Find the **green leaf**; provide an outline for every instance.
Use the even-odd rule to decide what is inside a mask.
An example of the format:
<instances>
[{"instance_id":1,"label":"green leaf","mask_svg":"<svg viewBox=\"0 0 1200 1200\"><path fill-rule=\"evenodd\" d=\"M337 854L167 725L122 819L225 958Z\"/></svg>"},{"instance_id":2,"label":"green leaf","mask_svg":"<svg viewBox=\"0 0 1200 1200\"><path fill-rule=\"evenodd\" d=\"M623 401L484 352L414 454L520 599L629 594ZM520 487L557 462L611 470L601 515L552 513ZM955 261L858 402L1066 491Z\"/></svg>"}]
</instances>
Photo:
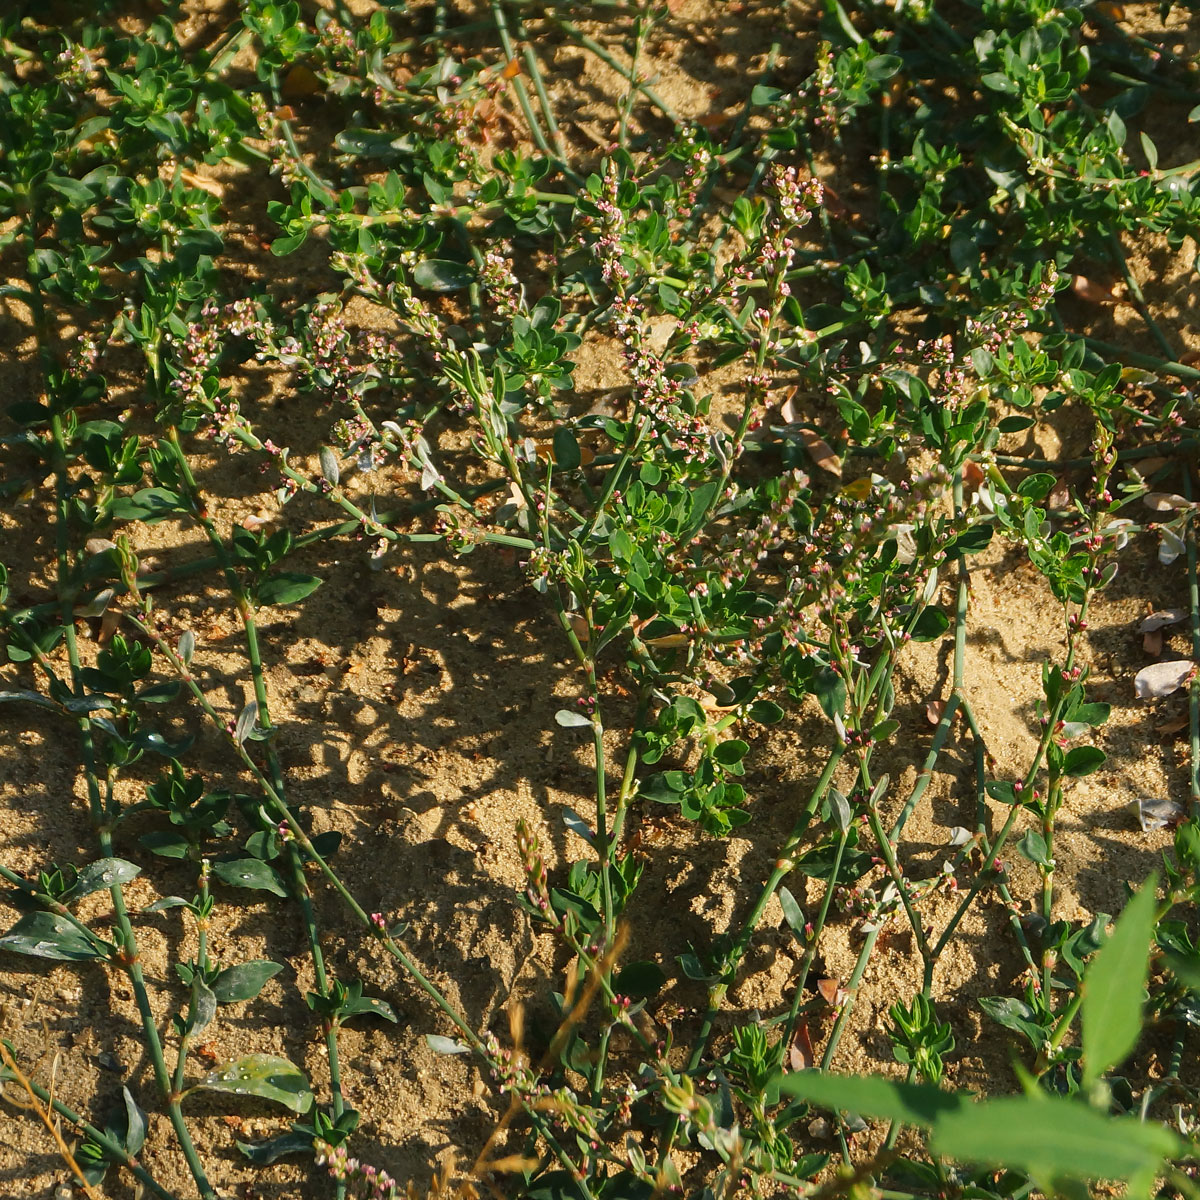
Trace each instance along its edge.
<instances>
[{"instance_id":1,"label":"green leaf","mask_svg":"<svg viewBox=\"0 0 1200 1200\"><path fill-rule=\"evenodd\" d=\"M967 530L951 541L946 550L947 559L980 552L988 546L993 536L993 528L989 525L979 525Z\"/></svg>"},{"instance_id":2,"label":"green leaf","mask_svg":"<svg viewBox=\"0 0 1200 1200\"><path fill-rule=\"evenodd\" d=\"M237 1148L250 1162L260 1166L270 1165L286 1155L296 1153L310 1153L312 1149L312 1137L305 1134L290 1132L258 1144L253 1144L237 1141Z\"/></svg>"},{"instance_id":3,"label":"green leaf","mask_svg":"<svg viewBox=\"0 0 1200 1200\"><path fill-rule=\"evenodd\" d=\"M718 744L713 750L712 755L714 760L724 766L729 767L739 764L749 750L748 743L739 739L731 739Z\"/></svg>"},{"instance_id":4,"label":"green leaf","mask_svg":"<svg viewBox=\"0 0 1200 1200\"><path fill-rule=\"evenodd\" d=\"M911 631L912 640L918 642L926 642L935 640L945 633L949 626L949 617L940 608L932 607L926 609L920 614Z\"/></svg>"},{"instance_id":5,"label":"green leaf","mask_svg":"<svg viewBox=\"0 0 1200 1200\"><path fill-rule=\"evenodd\" d=\"M1154 143L1143 130L1140 134L1140 139L1143 151L1146 157L1149 169L1152 173L1156 170L1158 162L1158 152Z\"/></svg>"},{"instance_id":6,"label":"green leaf","mask_svg":"<svg viewBox=\"0 0 1200 1200\"><path fill-rule=\"evenodd\" d=\"M1022 1001L1012 997L981 997L979 1001L980 1007L994 1020L1005 1027L1023 1034L1035 1048L1040 1050L1048 1036L1045 1030L1038 1024L1034 1010Z\"/></svg>"},{"instance_id":7,"label":"green leaf","mask_svg":"<svg viewBox=\"0 0 1200 1200\"><path fill-rule=\"evenodd\" d=\"M829 718L839 716L844 712L846 701L846 688L841 676L829 666L821 666L813 675L812 689L822 709Z\"/></svg>"},{"instance_id":8,"label":"green leaf","mask_svg":"<svg viewBox=\"0 0 1200 1200\"><path fill-rule=\"evenodd\" d=\"M1026 858L1037 865L1046 866L1049 862L1049 851L1043 835L1039 831L1029 830L1018 843L1018 850Z\"/></svg>"},{"instance_id":9,"label":"green leaf","mask_svg":"<svg viewBox=\"0 0 1200 1200\"><path fill-rule=\"evenodd\" d=\"M268 960L253 960L225 968L217 976L212 985L212 991L218 1003L224 1004L245 1001L257 996L266 982L283 969L281 964Z\"/></svg>"},{"instance_id":10,"label":"green leaf","mask_svg":"<svg viewBox=\"0 0 1200 1200\"><path fill-rule=\"evenodd\" d=\"M667 982L667 975L660 966L652 961L647 960L629 963L619 971L614 982L614 989L617 993L638 999L652 996L658 993Z\"/></svg>"},{"instance_id":11,"label":"green leaf","mask_svg":"<svg viewBox=\"0 0 1200 1200\"><path fill-rule=\"evenodd\" d=\"M257 701L251 700L244 707L240 713L235 724L234 736L239 747L249 737L257 722L258 714L258 706Z\"/></svg>"},{"instance_id":12,"label":"green leaf","mask_svg":"<svg viewBox=\"0 0 1200 1200\"><path fill-rule=\"evenodd\" d=\"M302 230L298 233L288 236L283 236L273 240L270 247L272 255L279 257L289 255L303 245L307 238L307 230Z\"/></svg>"},{"instance_id":13,"label":"green leaf","mask_svg":"<svg viewBox=\"0 0 1200 1200\"><path fill-rule=\"evenodd\" d=\"M158 856L177 859L186 859L192 847L184 834L174 831L153 831L140 836L138 840L140 844Z\"/></svg>"},{"instance_id":14,"label":"green leaf","mask_svg":"<svg viewBox=\"0 0 1200 1200\"><path fill-rule=\"evenodd\" d=\"M257 589L256 600L259 605L282 605L296 603L313 593L324 581L313 575L294 572L276 572L267 578Z\"/></svg>"},{"instance_id":15,"label":"green leaf","mask_svg":"<svg viewBox=\"0 0 1200 1200\"><path fill-rule=\"evenodd\" d=\"M187 505L177 493L161 488L154 487L140 490L131 497L116 499L110 510L113 516L120 520L141 520L152 523L174 514L189 511Z\"/></svg>"},{"instance_id":16,"label":"green leaf","mask_svg":"<svg viewBox=\"0 0 1200 1200\"><path fill-rule=\"evenodd\" d=\"M212 872L217 878L229 886L259 890L264 890L281 897L286 897L288 893L278 873L269 864L255 858L249 857L229 861L215 862L212 867Z\"/></svg>"},{"instance_id":17,"label":"green leaf","mask_svg":"<svg viewBox=\"0 0 1200 1200\"><path fill-rule=\"evenodd\" d=\"M1072 777L1080 777L1095 772L1106 760L1106 754L1095 746L1080 746L1072 749L1066 755L1063 768L1066 775Z\"/></svg>"},{"instance_id":18,"label":"green leaf","mask_svg":"<svg viewBox=\"0 0 1200 1200\"><path fill-rule=\"evenodd\" d=\"M749 719L760 724L775 724L783 719L784 711L781 706L770 700L760 699L753 702L749 707L746 714Z\"/></svg>"},{"instance_id":19,"label":"green leaf","mask_svg":"<svg viewBox=\"0 0 1200 1200\"><path fill-rule=\"evenodd\" d=\"M130 862L119 858L103 858L87 865L79 871L76 881L69 894L69 904L100 890L107 890L115 885L127 883L141 873L141 868Z\"/></svg>"},{"instance_id":20,"label":"green leaf","mask_svg":"<svg viewBox=\"0 0 1200 1200\"><path fill-rule=\"evenodd\" d=\"M419 287L438 292L452 292L469 286L475 277L473 270L464 264L448 260L427 259L417 265L413 271L413 280Z\"/></svg>"},{"instance_id":21,"label":"green leaf","mask_svg":"<svg viewBox=\"0 0 1200 1200\"><path fill-rule=\"evenodd\" d=\"M313 1098L306 1076L287 1059L275 1055L251 1054L225 1063L188 1089L188 1094L197 1091L211 1091L244 1096L248 1095L278 1102L296 1113L304 1113L312 1106Z\"/></svg>"},{"instance_id":22,"label":"green leaf","mask_svg":"<svg viewBox=\"0 0 1200 1200\"><path fill-rule=\"evenodd\" d=\"M991 72L980 77L980 82L989 89L1011 95L1019 95L1020 88L1015 82L1002 72Z\"/></svg>"},{"instance_id":23,"label":"green leaf","mask_svg":"<svg viewBox=\"0 0 1200 1200\"><path fill-rule=\"evenodd\" d=\"M701 962L698 956L692 952L678 955L676 960L679 964L685 977L694 981L709 983L713 982L720 978L720 973L709 973Z\"/></svg>"},{"instance_id":24,"label":"green leaf","mask_svg":"<svg viewBox=\"0 0 1200 1200\"><path fill-rule=\"evenodd\" d=\"M1084 977L1081 1014L1084 1073L1084 1089L1088 1088L1132 1051L1140 1034L1150 944L1156 917L1157 875L1152 875L1118 917L1111 936L1095 955Z\"/></svg>"},{"instance_id":25,"label":"green leaf","mask_svg":"<svg viewBox=\"0 0 1200 1200\"><path fill-rule=\"evenodd\" d=\"M1006 781L993 781L986 784L986 793L992 798L1002 803L1013 804L1018 803L1018 795L1012 782Z\"/></svg>"},{"instance_id":26,"label":"green leaf","mask_svg":"<svg viewBox=\"0 0 1200 1200\"><path fill-rule=\"evenodd\" d=\"M811 1071L803 1071L783 1076L779 1081L779 1091L831 1110L845 1110L866 1117L874 1117L928 1128L945 1115L971 1108L969 1093L944 1091L934 1086L904 1083L876 1076L840 1076Z\"/></svg>"},{"instance_id":27,"label":"green leaf","mask_svg":"<svg viewBox=\"0 0 1200 1200\"><path fill-rule=\"evenodd\" d=\"M27 702L55 712L61 712L61 706L52 700L38 692L30 690L7 690L0 692L0 702ZM10 657L14 661L26 661L27 659L14 658L10 647Z\"/></svg>"},{"instance_id":28,"label":"green leaf","mask_svg":"<svg viewBox=\"0 0 1200 1200\"><path fill-rule=\"evenodd\" d=\"M803 936L805 921L805 916L800 906L788 888L780 887L777 894L785 920L792 932L799 936Z\"/></svg>"},{"instance_id":29,"label":"green leaf","mask_svg":"<svg viewBox=\"0 0 1200 1200\"><path fill-rule=\"evenodd\" d=\"M395 1010L389 1002L379 998L361 995L347 1000L339 1011L343 1022L360 1016L373 1016L394 1023L398 1020Z\"/></svg>"},{"instance_id":30,"label":"green leaf","mask_svg":"<svg viewBox=\"0 0 1200 1200\"><path fill-rule=\"evenodd\" d=\"M573 470L579 467L582 461L581 451L575 435L568 429L560 426L553 435L553 448L555 462L560 469L567 470Z\"/></svg>"},{"instance_id":31,"label":"green leaf","mask_svg":"<svg viewBox=\"0 0 1200 1200\"><path fill-rule=\"evenodd\" d=\"M106 949L90 939L75 925L65 917L43 911L24 915L0 940L0 948L29 956L61 961L84 961L106 957Z\"/></svg>"},{"instance_id":32,"label":"green leaf","mask_svg":"<svg viewBox=\"0 0 1200 1200\"><path fill-rule=\"evenodd\" d=\"M1088 702L1080 705L1070 711L1066 717L1067 721L1083 724L1092 727L1103 725L1108 720L1111 710L1111 705L1103 702Z\"/></svg>"},{"instance_id":33,"label":"green leaf","mask_svg":"<svg viewBox=\"0 0 1200 1200\"><path fill-rule=\"evenodd\" d=\"M125 1130L121 1140L127 1153L136 1157L144 1146L147 1125L146 1115L133 1098L127 1087L122 1086L122 1093L124 1104Z\"/></svg>"},{"instance_id":34,"label":"green leaf","mask_svg":"<svg viewBox=\"0 0 1200 1200\"><path fill-rule=\"evenodd\" d=\"M1111 1118L1079 1102L1059 1097L1036 1095L1000 1099L946 1113L935 1122L932 1141L934 1152L961 1160L1027 1171L1043 1182L1061 1177L1124 1180L1153 1175L1163 1158L1181 1153L1181 1141L1163 1126L1127 1118Z\"/></svg>"}]
</instances>

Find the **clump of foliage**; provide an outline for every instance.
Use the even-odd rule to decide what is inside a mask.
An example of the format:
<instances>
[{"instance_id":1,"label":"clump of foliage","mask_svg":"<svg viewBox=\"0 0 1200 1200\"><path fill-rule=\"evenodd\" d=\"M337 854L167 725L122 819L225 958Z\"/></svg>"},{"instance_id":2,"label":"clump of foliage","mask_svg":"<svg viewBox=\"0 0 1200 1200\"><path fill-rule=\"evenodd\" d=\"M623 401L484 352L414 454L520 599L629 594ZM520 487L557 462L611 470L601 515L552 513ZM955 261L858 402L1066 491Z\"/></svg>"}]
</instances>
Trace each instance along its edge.
<instances>
[{"instance_id":1,"label":"clump of foliage","mask_svg":"<svg viewBox=\"0 0 1200 1200\"><path fill-rule=\"evenodd\" d=\"M1192 1193L1191 1090L1177 1073L1195 1016L1200 729L1191 692L1191 806L1172 813L1174 848L1116 921L1068 922L1056 908L1055 824L1071 785L1106 758L1088 739L1110 711L1088 695L1087 617L1151 505L1163 560L1187 560L1193 657L1200 653L1191 461L1200 432L1192 369L1156 323L1125 258L1131 238L1156 233L1175 251L1197 232L1200 196L1191 165L1165 166L1140 121L1193 95L1191 67L1127 31L1108 3L825 4L815 36L789 4L762 6L776 37L737 114L711 124L683 121L644 78L652 47L677 29L676 5L604 3L584 30L576 5L493 3L474 17L380 3L363 19L337 5L309 20L294 1L251 0L220 32L184 46L168 15L126 32L111 8L53 29L26 3L0 18L0 234L7 301L29 316L31 388L6 409L0 498L20 522L47 519L54 545L44 571L12 557L0 571L5 701L44 709L76 736L93 851L25 875L0 861L18 917L0 949L124 975L136 1000L153 1080L128 1079L115 1117L77 1113L5 1058L6 1076L75 1131L70 1169L91 1188L114 1168L133 1173L145 1194L176 1200L140 1160L150 1106L166 1114L199 1195L221 1194L188 1125L192 1095L248 1095L292 1110L290 1132L240 1150L257 1165L304 1154L336 1196L397 1196L402 1184L358 1160L337 1049L348 1020L397 1021L392 1005L326 962L312 879L338 897L346 924L399 966L427 1004L434 1050L473 1055L503 1098L511 1155L474 1164L485 1186L532 1198L842 1194L1024 1196L1034 1188L1076 1196L1095 1178ZM552 871L533 827L518 829L528 921L557 937L572 966L544 1056L470 1026L404 947L406 930L363 902L335 864L338 845L290 795L255 614L321 599L320 550L349 540L374 569L430 544L452 555L510 553L578 667L578 702L556 712L558 736L591 742L594 793L564 818L589 855ZM821 720L814 778L767 876L707 945L625 948L648 855L636 828L655 805L700 840L754 829L749 729L795 721L802 712ZM1027 763L996 763L967 698L970 560L997 538L1028 560L1055 598L1065 649L1041 668L1040 741ZM201 1068L195 1047L221 1006L253 1004L280 962L214 960L207 935L215 914L242 898L292 912L305 928L314 986L305 997L330 1065L323 1095L288 1058L255 1052ZM1024 975L985 1012L1021 1039L1023 1095L973 1104L943 1078L961 1033L938 1015L937 967L985 893L1007 905ZM923 986L891 1007L888 1031L904 1081L829 1074L882 930L909 930ZM901 745L895 681L913 641L949 642L951 683L906 795L877 766L880 748ZM240 272L228 222L238 166L272 179L264 213L273 257L312 256L329 283L315 296L252 282ZM943 867L916 878L904 834L959 720L974 766ZM612 107L614 141L600 152L555 110L546 62L563 43L597 59L626 81ZM197 577L221 594L242 631L251 701L231 713L203 667L209 649L172 606ZM730 1023L727 1002L772 901L780 905L799 963L785 1010ZM198 480L213 453L237 455L275 488L285 527L234 523ZM193 931L166 1032L138 957L138 922L169 909ZM1122 280L1157 349L1121 352L1076 325L1105 271ZM249 384L273 371L330 421L324 443L284 445ZM1150 989L1150 1015L1174 1022L1171 1076L1154 1083L1112 1075L1137 1046ZM164 522L203 533L207 555L148 573L138 563L143 527ZM1067 413L1092 431L1088 457L1056 464L1009 451ZM647 1009L675 965L706 997L699 1023L669 1031ZM576 391L577 362L598 346L616 348L628 383L608 407ZM862 939L851 977L809 983L833 920L854 921ZM125 888L162 859L186 872L186 887L133 914ZM1041 881L1031 920L1019 920L1004 854L1029 859ZM1191 662L1141 679L1151 698L1189 683ZM355 328L355 302L389 313L386 333ZM203 722L227 753L217 766L192 746ZM103 890L112 913L85 921L77 903ZM299 505L322 522L298 535L285 522ZM863 1145L864 1117L891 1123Z\"/></svg>"}]
</instances>

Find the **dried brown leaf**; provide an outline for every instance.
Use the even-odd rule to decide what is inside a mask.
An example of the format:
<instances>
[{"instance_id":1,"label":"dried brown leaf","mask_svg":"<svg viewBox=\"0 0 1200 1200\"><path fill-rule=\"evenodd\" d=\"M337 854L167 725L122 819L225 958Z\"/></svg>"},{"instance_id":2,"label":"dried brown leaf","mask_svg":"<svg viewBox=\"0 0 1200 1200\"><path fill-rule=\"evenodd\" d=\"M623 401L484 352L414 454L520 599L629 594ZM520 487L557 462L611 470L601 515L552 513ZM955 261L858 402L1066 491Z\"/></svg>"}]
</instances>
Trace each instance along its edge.
<instances>
[{"instance_id":1,"label":"dried brown leaf","mask_svg":"<svg viewBox=\"0 0 1200 1200\"><path fill-rule=\"evenodd\" d=\"M1176 624L1184 620L1188 615L1188 609L1175 608L1166 610L1157 611L1146 616L1138 625L1138 631L1144 633L1154 631L1170 625Z\"/></svg>"},{"instance_id":2,"label":"dried brown leaf","mask_svg":"<svg viewBox=\"0 0 1200 1200\"><path fill-rule=\"evenodd\" d=\"M320 92L324 85L311 68L299 62L289 69L282 83L280 91L282 98L288 101L310 97Z\"/></svg>"},{"instance_id":3,"label":"dried brown leaf","mask_svg":"<svg viewBox=\"0 0 1200 1200\"><path fill-rule=\"evenodd\" d=\"M1172 735L1182 731L1188 727L1190 718L1186 715L1181 715L1165 721L1156 726L1156 732L1162 735Z\"/></svg>"},{"instance_id":4,"label":"dried brown leaf","mask_svg":"<svg viewBox=\"0 0 1200 1200\"><path fill-rule=\"evenodd\" d=\"M817 434L809 429L801 428L798 432L800 438L803 442L808 453L816 465L826 471L840 479L842 472L842 464L839 457L828 443Z\"/></svg>"},{"instance_id":5,"label":"dried brown leaf","mask_svg":"<svg viewBox=\"0 0 1200 1200\"><path fill-rule=\"evenodd\" d=\"M1164 697L1173 693L1190 680L1195 670L1195 664L1190 660L1174 660L1149 665L1138 672L1135 678L1135 690L1137 697L1143 699Z\"/></svg>"},{"instance_id":6,"label":"dried brown leaf","mask_svg":"<svg viewBox=\"0 0 1200 1200\"><path fill-rule=\"evenodd\" d=\"M981 487L985 479L985 473L980 464L973 460L969 459L964 463L962 470L964 488L969 491L973 491Z\"/></svg>"},{"instance_id":7,"label":"dried brown leaf","mask_svg":"<svg viewBox=\"0 0 1200 1200\"><path fill-rule=\"evenodd\" d=\"M836 979L825 978L818 981L817 986L818 993L826 1003L833 1007L838 1007L844 1002L848 994Z\"/></svg>"},{"instance_id":8,"label":"dried brown leaf","mask_svg":"<svg viewBox=\"0 0 1200 1200\"><path fill-rule=\"evenodd\" d=\"M199 175L192 171L183 168L180 173L182 178L188 185L204 191L219 199L224 195L224 185L216 180Z\"/></svg>"},{"instance_id":9,"label":"dried brown leaf","mask_svg":"<svg viewBox=\"0 0 1200 1200\"><path fill-rule=\"evenodd\" d=\"M802 412L798 403L799 395L799 387L793 387L783 401L780 408L780 414L785 424L793 424L801 419Z\"/></svg>"},{"instance_id":10,"label":"dried brown leaf","mask_svg":"<svg viewBox=\"0 0 1200 1200\"><path fill-rule=\"evenodd\" d=\"M1143 503L1154 511L1159 512L1165 512L1182 510L1194 507L1194 504L1178 494L1158 492L1146 493L1143 499Z\"/></svg>"},{"instance_id":11,"label":"dried brown leaf","mask_svg":"<svg viewBox=\"0 0 1200 1200\"><path fill-rule=\"evenodd\" d=\"M1072 290L1078 298L1088 303L1101 304L1114 304L1118 301L1111 288L1081 275L1075 275L1072 284Z\"/></svg>"},{"instance_id":12,"label":"dried brown leaf","mask_svg":"<svg viewBox=\"0 0 1200 1200\"><path fill-rule=\"evenodd\" d=\"M790 1069L794 1071L807 1070L813 1066L816 1058L806 1022L802 1022L798 1027L789 1048L788 1060Z\"/></svg>"},{"instance_id":13,"label":"dried brown leaf","mask_svg":"<svg viewBox=\"0 0 1200 1200\"><path fill-rule=\"evenodd\" d=\"M658 648L677 648L689 645L689 635L682 633L673 633L659 637L647 639L645 645Z\"/></svg>"},{"instance_id":14,"label":"dried brown leaf","mask_svg":"<svg viewBox=\"0 0 1200 1200\"><path fill-rule=\"evenodd\" d=\"M1176 826L1184 814L1183 806L1175 801L1163 798L1142 798L1135 799L1128 807L1136 817L1143 832L1150 832Z\"/></svg>"},{"instance_id":15,"label":"dried brown leaf","mask_svg":"<svg viewBox=\"0 0 1200 1200\"><path fill-rule=\"evenodd\" d=\"M1064 481L1059 481L1048 495L1046 503L1048 508L1052 510L1060 510L1069 508L1071 503L1070 485Z\"/></svg>"}]
</instances>

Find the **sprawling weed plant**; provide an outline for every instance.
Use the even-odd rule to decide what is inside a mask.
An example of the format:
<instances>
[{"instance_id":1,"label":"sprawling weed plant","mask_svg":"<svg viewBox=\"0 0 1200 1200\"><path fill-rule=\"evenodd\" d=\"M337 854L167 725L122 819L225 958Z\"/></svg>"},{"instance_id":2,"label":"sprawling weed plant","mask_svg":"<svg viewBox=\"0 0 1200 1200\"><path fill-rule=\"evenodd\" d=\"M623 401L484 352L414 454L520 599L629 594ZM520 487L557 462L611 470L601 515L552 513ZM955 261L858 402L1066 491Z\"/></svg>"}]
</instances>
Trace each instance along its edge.
<instances>
[{"instance_id":1,"label":"sprawling weed plant","mask_svg":"<svg viewBox=\"0 0 1200 1200\"><path fill-rule=\"evenodd\" d=\"M7 729L34 705L75 738L91 845L78 859L21 872L0 860L16 918L0 948L128 980L153 1078L128 1078L117 1113L73 1111L4 1045L5 1077L56 1131L71 1172L89 1192L121 1170L163 1200L224 1194L188 1123L196 1093L252 1096L295 1113L290 1133L240 1149L259 1165L297 1154L315 1165L307 1195L391 1197L413 1188L359 1161L338 1054L343 1025L397 1014L327 962L314 881L338 896L346 928L396 962L426 1002L433 1049L475 1055L492 1085L500 1125L462 1190L592 1200L689 1194L1024 1197L1034 1189L1080 1196L1091 1179L1192 1194L1194 1086L1179 1074L1200 983L1194 912L1200 881L1198 692L1190 692L1191 795L1162 866L1117 920L1067 921L1056 907L1055 823L1073 783L1105 762L1088 736L1109 714L1087 691L1088 610L1132 537L1157 529L1162 559L1186 558L1193 658L1200 654L1191 460L1200 434L1193 368L1156 319L1125 258L1138 238L1181 252L1200 221L1192 164L1167 165L1140 123L1181 121L1196 97L1195 67L1123 25L1117 6L1049 1L718 6L705 20L769 28L763 68L721 120L687 121L658 94L649 64L681 30L676 4L601 3L324 7L251 0L218 31L180 37L183 4L130 23L113 3L65 25L16 0L0 16L0 292L33 348L10 362L1 488L9 532L44 522L51 554L40 564L15 540L0 574ZM376 570L403 563L415 544L511 558L577 666L578 700L557 712L558 737L590 741L595 793L564 817L585 856L551 869L537 828L516 829L529 922L557 937L569 966L545 1046L471 1027L405 948L405 930L363 902L337 866L338 833L313 834L276 736L257 613L317 598L320 547L347 541ZM747 729L793 721L819 712L812 778L768 874L705 945L630 945L649 846L640 831L646 810L667 812L681 837L721 838L755 820ZM1042 667L1037 750L1021 764L995 760L966 695L971 558L997 538L1028 560L1053 595L1065 649ZM313 1031L327 1046L330 1085L318 1096L299 1066L265 1051L207 1065L196 1047L222 1005L251 1005L281 963L214 959L208 930L241 896L296 915L311 953ZM1005 904L1025 974L985 1012L1014 1034L1024 1095L976 1102L943 1080L958 1032L938 1014L938 964L985 895ZM923 982L888 1014L899 1078L828 1073L885 929L908 930ZM894 682L912 643L947 639L951 685L906 794L877 765L903 741ZM172 600L198 577L222 595L242 632L249 703L233 712L204 665L207 648ZM904 831L953 739L974 763L944 867L918 875ZM781 907L798 965L783 1008L748 1018L727 1005L772 900ZM599 149L562 115L556 48L573 47L619 79ZM273 256L320 269L320 294L250 282L231 238L231 203L255 204ZM277 492L284 523L236 522L197 479L216 454L235 456ZM264 378L282 378L327 425L323 443L280 445L252 398ZM1122 281L1151 349L1122 351L1081 328L1105 276ZM168 909L192 931L173 991L142 974L138 925ZM171 1191L141 1161L149 1108L165 1114L195 1186ZM1090 456L1056 463L1013 451L1015 438L1067 421L1090 430ZM1165 1079L1117 1078L1148 1013L1175 1037ZM208 552L153 572L138 563L147 525L200 533ZM858 928L858 964L841 986L816 986L824 933L835 919ZM698 1021L663 1025L650 1004L675 968L706 998ZM587 354L619 361L625 386L597 405L576 389ZM126 886L160 859L187 884L136 913ZM1035 865L1041 890L1022 914L1003 858L1017 853ZM1151 697L1188 684L1193 664L1181 660L1140 680ZM100 891L112 898L105 916L83 919L79 901ZM294 504L325 516L300 535L287 527ZM203 722L226 762L192 751ZM387 318L359 328L364 303Z\"/></svg>"}]
</instances>

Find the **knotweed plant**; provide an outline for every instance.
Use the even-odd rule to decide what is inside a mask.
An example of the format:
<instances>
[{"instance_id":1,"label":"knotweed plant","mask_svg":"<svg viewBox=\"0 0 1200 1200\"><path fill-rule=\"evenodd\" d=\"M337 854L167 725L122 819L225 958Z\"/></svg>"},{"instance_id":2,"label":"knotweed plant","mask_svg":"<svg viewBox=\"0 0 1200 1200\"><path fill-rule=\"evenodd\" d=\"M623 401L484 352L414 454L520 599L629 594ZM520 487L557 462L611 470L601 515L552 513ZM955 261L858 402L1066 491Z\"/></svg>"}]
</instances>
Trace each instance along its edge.
<instances>
[{"instance_id":1,"label":"knotweed plant","mask_svg":"<svg viewBox=\"0 0 1200 1200\"><path fill-rule=\"evenodd\" d=\"M1164 165L1139 116L1194 95L1192 64L1131 33L1112 4L824 5L818 32L798 5L743 6L774 32L733 113L687 121L660 96L646 64L689 28L676 3L524 4L320 7L255 0L184 41L186 2L151 20L120 20L115 3L59 28L23 2L0 17L0 238L9 304L24 333L1 440L6 528L50 530L46 557L23 535L0 567L6 728L36 707L75 739L89 846L74 861L0 866L15 916L0 949L127 980L145 1041L147 1068L124 1079L116 1113L73 1110L5 1044L4 1071L60 1130L65 1169L87 1190L124 1172L163 1200L232 1194L194 1137L195 1094L283 1105L296 1119L286 1134L237 1146L261 1168L293 1155L310 1167L302 1195L391 1198L424 1187L366 1161L338 1050L347 1021L398 1022L377 984L328 960L325 893L338 900L338 931L401 970L435 1052L473 1055L486 1081L497 1128L434 1193L566 1197L1082 1194L1091 1179L1193 1194L1195 1091L1180 1074L1200 984L1194 908L1200 886L1200 712L1190 691L1190 798L1149 818L1176 826L1172 850L1118 918L1067 920L1056 897L1056 827L1073 783L1106 761L1091 738L1110 710L1089 692L1089 615L1135 537L1157 532L1162 562L1187 562L1191 657L1137 678L1146 698L1188 686L1200 649L1191 460L1200 432L1192 368L1160 326L1126 259L1133 238L1153 233L1172 251L1197 234L1200 194L1190 164ZM472 554L509 562L572 662L575 696L554 715L556 739L589 749L592 787L579 804L510 831L525 883L513 900L567 970L542 979L553 1031L538 1043L514 1006L507 1032L475 1027L408 949L409 929L369 901L293 790L264 662L262 610L322 603L322 550L355 556L386 585L425 546L472 570ZM696 848L737 833L762 843L754 784L775 737L802 728L811 774L763 873L701 945L645 943L651 813ZM1036 749L1021 763L996 756L970 703L971 558L1000 541L1044 580L1063 649L1041 665ZM281 961L216 958L210 930L239 901L264 902L304 930L313 1036L325 1045L328 1086L265 1049L211 1062L202 1040L223 1005L254 1005ZM1023 1095L973 1100L947 1083L947 1063L967 1033L939 1015L938 968L985 897L1002 904L1021 965L1010 994L984 999L986 1016L1017 1035ZM889 1006L892 1073L848 1078L830 1071L883 936L908 939L922 986ZM231 708L181 598L199 583L221 597L240 634L248 701ZM969 758L950 846L930 868L904 834L952 742ZM730 1001L776 905L795 967L777 1011L747 1014ZM558 102L553 49L567 47L620 82L599 140ZM945 641L950 685L918 744L896 697L915 644ZM1108 272L1143 320L1156 353L1124 351L1092 336L1079 311L1117 297L1092 280ZM171 982L146 978L138 946L141 923L167 911L185 928ZM214 459L233 458L244 486L274 496L279 518L242 518L202 481ZM150 1109L165 1114L191 1183L169 1188L142 1161ZM1117 1077L1149 1016L1173 1037L1166 1078ZM1053 463L1016 449L1066 416L1089 432L1089 454ZM150 571L147 528L164 523L204 543L199 557ZM837 924L853 928L858 959L844 981L823 975L826 937ZM672 979L703 997L694 1019L671 1021L657 1002ZM259 399L274 384L320 423L280 424ZM261 240L286 286L246 271L245 238ZM582 380L600 355L622 381L597 401ZM1038 894L1015 895L1014 854L1033 864ZM546 850L565 825L582 857L560 863ZM134 912L128 886L141 875L163 894ZM901 754L914 782L879 766Z\"/></svg>"}]
</instances>

